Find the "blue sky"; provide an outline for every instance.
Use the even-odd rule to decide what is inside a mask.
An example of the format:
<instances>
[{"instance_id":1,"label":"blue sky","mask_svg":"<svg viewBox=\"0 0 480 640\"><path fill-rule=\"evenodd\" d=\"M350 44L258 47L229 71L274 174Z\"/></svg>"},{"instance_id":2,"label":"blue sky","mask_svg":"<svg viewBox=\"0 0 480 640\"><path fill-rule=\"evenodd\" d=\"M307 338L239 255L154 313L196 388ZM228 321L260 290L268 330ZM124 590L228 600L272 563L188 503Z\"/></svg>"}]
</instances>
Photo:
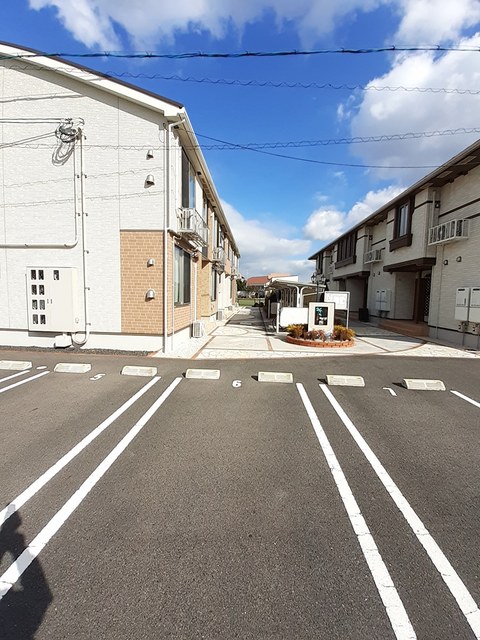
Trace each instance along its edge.
<instances>
[{"instance_id":1,"label":"blue sky","mask_svg":"<svg viewBox=\"0 0 480 640\"><path fill-rule=\"evenodd\" d=\"M314 267L307 257L431 170L480 137L479 132L426 136L414 139L318 144L322 141L473 128L479 127L480 96L458 90L480 90L480 53L471 52L417 53L330 54L288 57L173 60L84 59L81 63L104 72L157 76L125 79L186 105L242 255L241 270L246 277L279 271L308 279ZM165 53L271 51L434 45L480 47L480 0L242 0L178 0L174 3L151 0L3 0L0 9L0 39L47 52L154 51ZM210 148L215 144L210 138L242 145L271 145L257 151ZM266 82L295 84L292 88L260 85ZM334 89L320 88L325 84L349 87ZM196 80L175 81L172 76ZM429 87L443 91L417 91ZM268 154L288 155L294 160ZM241 86L248 81L256 86Z\"/></svg>"}]
</instances>

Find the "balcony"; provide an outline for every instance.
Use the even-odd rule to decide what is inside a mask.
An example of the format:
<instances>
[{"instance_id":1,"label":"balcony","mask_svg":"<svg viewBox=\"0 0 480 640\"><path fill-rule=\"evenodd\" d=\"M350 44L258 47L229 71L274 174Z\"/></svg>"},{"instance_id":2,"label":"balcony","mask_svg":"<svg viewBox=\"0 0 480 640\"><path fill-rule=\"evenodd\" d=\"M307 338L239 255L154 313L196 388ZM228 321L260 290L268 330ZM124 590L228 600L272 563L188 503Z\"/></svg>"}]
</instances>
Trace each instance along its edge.
<instances>
[{"instance_id":1,"label":"balcony","mask_svg":"<svg viewBox=\"0 0 480 640\"><path fill-rule=\"evenodd\" d=\"M366 252L364 255L364 264L374 263L382 261L381 260L381 249L376 249Z\"/></svg>"},{"instance_id":2,"label":"balcony","mask_svg":"<svg viewBox=\"0 0 480 640\"><path fill-rule=\"evenodd\" d=\"M220 273L224 272L226 263L226 258L224 249L221 247L214 247L212 255L212 262L215 270Z\"/></svg>"},{"instance_id":3,"label":"balcony","mask_svg":"<svg viewBox=\"0 0 480 640\"><path fill-rule=\"evenodd\" d=\"M428 246L447 243L468 238L468 220L464 219L455 219L430 228L428 238Z\"/></svg>"},{"instance_id":4,"label":"balcony","mask_svg":"<svg viewBox=\"0 0 480 640\"><path fill-rule=\"evenodd\" d=\"M178 232L187 239L200 246L205 247L208 243L208 226L196 209L190 208L183 208L178 211Z\"/></svg>"}]
</instances>

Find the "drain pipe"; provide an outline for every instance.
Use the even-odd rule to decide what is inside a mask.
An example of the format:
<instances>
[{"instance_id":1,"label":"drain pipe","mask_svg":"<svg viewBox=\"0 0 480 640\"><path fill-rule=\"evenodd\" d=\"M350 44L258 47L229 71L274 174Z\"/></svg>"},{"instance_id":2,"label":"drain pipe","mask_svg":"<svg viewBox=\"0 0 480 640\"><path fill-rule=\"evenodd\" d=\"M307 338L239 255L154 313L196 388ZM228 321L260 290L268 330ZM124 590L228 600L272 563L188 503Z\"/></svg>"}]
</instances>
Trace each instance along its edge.
<instances>
[{"instance_id":1,"label":"drain pipe","mask_svg":"<svg viewBox=\"0 0 480 640\"><path fill-rule=\"evenodd\" d=\"M178 121L164 125L165 137L165 178L164 215L163 236L163 295L163 352L165 355L168 351L168 233L170 226L170 171L170 159L171 153L170 140L172 129L185 121L185 117L179 117ZM174 302L172 298L172 312L173 314ZM172 329L174 325L174 319L173 317ZM174 255L171 259L174 260Z\"/></svg>"},{"instance_id":2,"label":"drain pipe","mask_svg":"<svg viewBox=\"0 0 480 640\"><path fill-rule=\"evenodd\" d=\"M82 266L83 270L84 302L84 319L85 323L84 338L78 341L72 333L72 341L78 346L85 345L90 336L89 305L89 294L90 288L88 285L88 280L87 257L89 252L87 246L87 240L86 219L88 215L85 209L85 167L83 141L84 138L83 131L79 128L80 154L80 180L81 202L81 209L80 213L82 221L82 228L81 232L82 242Z\"/></svg>"}]
</instances>

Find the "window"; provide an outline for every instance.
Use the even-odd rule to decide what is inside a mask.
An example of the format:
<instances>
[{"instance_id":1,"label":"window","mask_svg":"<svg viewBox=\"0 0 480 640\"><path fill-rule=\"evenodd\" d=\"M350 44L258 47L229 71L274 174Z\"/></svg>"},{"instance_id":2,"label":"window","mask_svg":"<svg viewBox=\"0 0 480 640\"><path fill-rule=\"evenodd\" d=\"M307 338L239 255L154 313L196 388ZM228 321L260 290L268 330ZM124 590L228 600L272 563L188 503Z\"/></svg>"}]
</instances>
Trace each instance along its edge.
<instances>
[{"instance_id":1,"label":"window","mask_svg":"<svg viewBox=\"0 0 480 640\"><path fill-rule=\"evenodd\" d=\"M183 250L183 249L175 245L174 264L174 303L177 305L190 303L190 284L191 262L190 254Z\"/></svg>"},{"instance_id":2,"label":"window","mask_svg":"<svg viewBox=\"0 0 480 640\"><path fill-rule=\"evenodd\" d=\"M411 225L413 206L413 201L411 200L400 203L395 212L394 227L393 240L390 241L390 250L394 250L406 246L410 246L412 242Z\"/></svg>"},{"instance_id":3,"label":"window","mask_svg":"<svg viewBox=\"0 0 480 640\"><path fill-rule=\"evenodd\" d=\"M187 208L196 208L195 193L195 172L184 150L182 153L182 207Z\"/></svg>"},{"instance_id":4,"label":"window","mask_svg":"<svg viewBox=\"0 0 480 640\"><path fill-rule=\"evenodd\" d=\"M212 269L211 274L211 287L210 296L212 301L215 301L217 298L217 286L218 278L217 273L216 271Z\"/></svg>"},{"instance_id":5,"label":"window","mask_svg":"<svg viewBox=\"0 0 480 640\"><path fill-rule=\"evenodd\" d=\"M344 266L355 263L356 259L356 246L357 236L356 231L341 238L337 244L337 259L336 266Z\"/></svg>"}]
</instances>

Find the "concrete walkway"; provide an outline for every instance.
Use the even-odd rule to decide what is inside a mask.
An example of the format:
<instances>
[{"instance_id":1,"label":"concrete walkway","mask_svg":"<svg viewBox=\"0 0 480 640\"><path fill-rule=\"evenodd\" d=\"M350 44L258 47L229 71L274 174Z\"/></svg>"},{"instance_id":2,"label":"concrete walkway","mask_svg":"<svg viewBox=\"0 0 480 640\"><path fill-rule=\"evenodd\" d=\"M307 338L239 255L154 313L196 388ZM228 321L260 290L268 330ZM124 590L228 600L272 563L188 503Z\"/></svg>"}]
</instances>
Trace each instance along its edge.
<instances>
[{"instance_id":1,"label":"concrete walkway","mask_svg":"<svg viewBox=\"0 0 480 640\"><path fill-rule=\"evenodd\" d=\"M202 360L218 359L275 358L315 358L331 356L340 356L345 357L357 355L386 354L398 356L474 358L480 357L480 352L464 350L453 346L406 336L379 328L372 324L355 322L350 325L356 332L355 345L350 348L316 348L293 345L286 342L286 333L277 334L265 323L262 310L254 307L242 307L224 323L207 336L193 339L170 354L157 353L152 357L163 357Z\"/></svg>"}]
</instances>

